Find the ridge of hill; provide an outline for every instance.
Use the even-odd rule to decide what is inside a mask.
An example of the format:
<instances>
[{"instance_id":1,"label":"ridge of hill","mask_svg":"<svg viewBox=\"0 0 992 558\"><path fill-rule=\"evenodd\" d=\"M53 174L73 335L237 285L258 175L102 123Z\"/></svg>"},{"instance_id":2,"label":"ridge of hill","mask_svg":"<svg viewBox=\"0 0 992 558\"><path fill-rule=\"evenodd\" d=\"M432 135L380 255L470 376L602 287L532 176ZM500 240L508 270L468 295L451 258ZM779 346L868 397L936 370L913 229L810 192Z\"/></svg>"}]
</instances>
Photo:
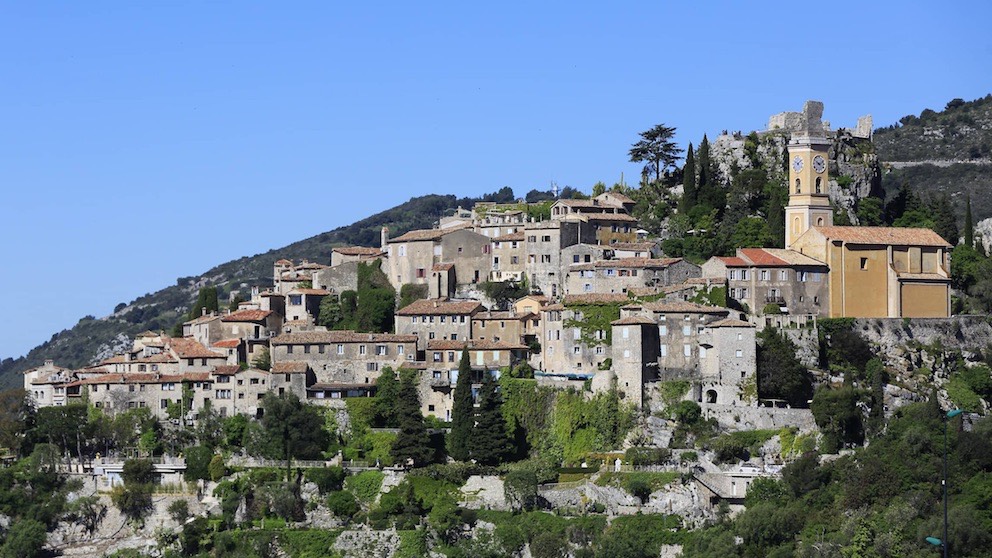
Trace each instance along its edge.
<instances>
[{"instance_id":1,"label":"ridge of hill","mask_svg":"<svg viewBox=\"0 0 992 558\"><path fill-rule=\"evenodd\" d=\"M458 198L453 195L432 194L413 198L406 202L361 220L264 253L243 257L218 265L199 275L178 278L176 284L138 298L104 317L85 316L73 327L56 333L48 340L19 358L8 358L0 362L0 390L21 386L19 372L44 364L45 360L52 359L62 366L73 368L86 366L126 348L135 334L148 330L169 330L178 322L182 321L195 300L200 288L207 285L217 286L220 299L225 300L232 291L245 289L255 285L271 285L273 264L280 258L328 262L331 248L338 245L356 245L375 246L379 244L381 227L388 224L393 236L412 230L431 227L442 215L459 207L469 207L478 201L493 198L495 194L478 198Z\"/></svg>"},{"instance_id":2,"label":"ridge of hill","mask_svg":"<svg viewBox=\"0 0 992 558\"><path fill-rule=\"evenodd\" d=\"M976 222L992 217L992 197L983 194L992 188L992 94L970 101L952 99L941 112L924 109L919 115L906 115L896 124L875 130L873 138L876 150L883 167L882 188L890 198L904 185L925 196L948 195L952 200L960 222L964 220L965 194L971 194L973 215Z\"/></svg>"}]
</instances>

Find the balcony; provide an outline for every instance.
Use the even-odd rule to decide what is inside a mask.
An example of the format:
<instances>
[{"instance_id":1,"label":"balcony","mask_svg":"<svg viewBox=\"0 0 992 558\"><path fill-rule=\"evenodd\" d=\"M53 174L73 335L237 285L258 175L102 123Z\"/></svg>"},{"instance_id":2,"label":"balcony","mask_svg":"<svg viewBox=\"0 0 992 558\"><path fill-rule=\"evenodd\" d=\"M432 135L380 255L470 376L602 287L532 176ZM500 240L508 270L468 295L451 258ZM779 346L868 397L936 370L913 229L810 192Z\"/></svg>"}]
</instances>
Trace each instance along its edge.
<instances>
[{"instance_id":1,"label":"balcony","mask_svg":"<svg viewBox=\"0 0 992 558\"><path fill-rule=\"evenodd\" d=\"M772 303L777 304L781 306L786 304L784 297L775 295L767 295L764 299L766 304L770 304Z\"/></svg>"}]
</instances>

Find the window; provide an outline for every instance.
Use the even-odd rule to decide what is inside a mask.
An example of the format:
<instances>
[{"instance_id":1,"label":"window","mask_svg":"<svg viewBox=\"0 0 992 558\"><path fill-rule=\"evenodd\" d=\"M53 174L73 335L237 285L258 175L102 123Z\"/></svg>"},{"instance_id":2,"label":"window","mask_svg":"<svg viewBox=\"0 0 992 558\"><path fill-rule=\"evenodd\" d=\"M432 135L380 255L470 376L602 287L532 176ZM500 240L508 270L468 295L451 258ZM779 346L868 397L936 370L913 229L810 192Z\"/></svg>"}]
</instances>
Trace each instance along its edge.
<instances>
[{"instance_id":1,"label":"window","mask_svg":"<svg viewBox=\"0 0 992 558\"><path fill-rule=\"evenodd\" d=\"M325 352L325 345L321 345L318 345L318 353L320 354L324 354Z\"/></svg>"},{"instance_id":2,"label":"window","mask_svg":"<svg viewBox=\"0 0 992 558\"><path fill-rule=\"evenodd\" d=\"M691 335L691 326L688 325L684 325L682 331L683 336L687 336Z\"/></svg>"},{"instance_id":3,"label":"window","mask_svg":"<svg viewBox=\"0 0 992 558\"><path fill-rule=\"evenodd\" d=\"M628 350L624 350L623 353L624 358L630 358L630 351Z\"/></svg>"},{"instance_id":4,"label":"window","mask_svg":"<svg viewBox=\"0 0 992 558\"><path fill-rule=\"evenodd\" d=\"M343 344L340 344L336 345L336 352L339 356L344 354L344 346Z\"/></svg>"},{"instance_id":5,"label":"window","mask_svg":"<svg viewBox=\"0 0 992 558\"><path fill-rule=\"evenodd\" d=\"M453 351L449 351L447 356L448 360L448 362L455 362L455 354Z\"/></svg>"},{"instance_id":6,"label":"window","mask_svg":"<svg viewBox=\"0 0 992 558\"><path fill-rule=\"evenodd\" d=\"M398 345L396 346L397 354L400 355L404 355L405 349L403 345Z\"/></svg>"},{"instance_id":7,"label":"window","mask_svg":"<svg viewBox=\"0 0 992 558\"><path fill-rule=\"evenodd\" d=\"M456 333L452 333L450 337L451 340L456 341L458 340L458 334Z\"/></svg>"},{"instance_id":8,"label":"window","mask_svg":"<svg viewBox=\"0 0 992 558\"><path fill-rule=\"evenodd\" d=\"M207 360L206 358L202 358L201 360L201 364L202 366L206 366L207 364Z\"/></svg>"},{"instance_id":9,"label":"window","mask_svg":"<svg viewBox=\"0 0 992 558\"><path fill-rule=\"evenodd\" d=\"M663 357L667 357L667 345L661 345L660 348L660 356Z\"/></svg>"},{"instance_id":10,"label":"window","mask_svg":"<svg viewBox=\"0 0 992 558\"><path fill-rule=\"evenodd\" d=\"M740 270L741 279L743 280L747 280L748 276L748 270L747 269L744 269Z\"/></svg>"},{"instance_id":11,"label":"window","mask_svg":"<svg viewBox=\"0 0 992 558\"><path fill-rule=\"evenodd\" d=\"M580 354L581 350L580 346L574 346L573 349L573 354Z\"/></svg>"},{"instance_id":12,"label":"window","mask_svg":"<svg viewBox=\"0 0 992 558\"><path fill-rule=\"evenodd\" d=\"M659 335L661 336L665 336L668 334L668 330L667 325L660 325L659 328Z\"/></svg>"},{"instance_id":13,"label":"window","mask_svg":"<svg viewBox=\"0 0 992 558\"><path fill-rule=\"evenodd\" d=\"M289 297L290 301L290 305L301 305L302 303L302 295L290 295Z\"/></svg>"},{"instance_id":14,"label":"window","mask_svg":"<svg viewBox=\"0 0 992 558\"><path fill-rule=\"evenodd\" d=\"M376 348L376 354L380 356L384 356L387 355L387 349L386 345L377 345Z\"/></svg>"},{"instance_id":15,"label":"window","mask_svg":"<svg viewBox=\"0 0 992 558\"><path fill-rule=\"evenodd\" d=\"M687 344L684 344L683 349L684 356L689 357L692 355L691 345Z\"/></svg>"},{"instance_id":16,"label":"window","mask_svg":"<svg viewBox=\"0 0 992 558\"><path fill-rule=\"evenodd\" d=\"M784 281L788 280L788 270L784 269L779 271L780 280Z\"/></svg>"},{"instance_id":17,"label":"window","mask_svg":"<svg viewBox=\"0 0 992 558\"><path fill-rule=\"evenodd\" d=\"M440 352L434 352L433 355L433 362L442 362L442 353Z\"/></svg>"},{"instance_id":18,"label":"window","mask_svg":"<svg viewBox=\"0 0 992 558\"><path fill-rule=\"evenodd\" d=\"M737 270L731 269L733 270L729 270L728 275L730 280L735 280L739 277L738 276Z\"/></svg>"},{"instance_id":19,"label":"window","mask_svg":"<svg viewBox=\"0 0 992 558\"><path fill-rule=\"evenodd\" d=\"M216 390L215 395L215 399L231 399L232 391L229 389L219 389L221 390Z\"/></svg>"},{"instance_id":20,"label":"window","mask_svg":"<svg viewBox=\"0 0 992 558\"><path fill-rule=\"evenodd\" d=\"M699 353L699 357L702 358L706 358L707 352L707 348L704 346L700 346Z\"/></svg>"},{"instance_id":21,"label":"window","mask_svg":"<svg viewBox=\"0 0 992 558\"><path fill-rule=\"evenodd\" d=\"M311 346L309 345L303 345L304 353L305 354L310 354L311 348Z\"/></svg>"},{"instance_id":22,"label":"window","mask_svg":"<svg viewBox=\"0 0 992 558\"><path fill-rule=\"evenodd\" d=\"M435 339L435 332L431 331L432 332L428 332L428 336L429 340L431 340Z\"/></svg>"},{"instance_id":23,"label":"window","mask_svg":"<svg viewBox=\"0 0 992 558\"><path fill-rule=\"evenodd\" d=\"M160 402L160 409L167 409L170 402L168 399L161 399Z\"/></svg>"},{"instance_id":24,"label":"window","mask_svg":"<svg viewBox=\"0 0 992 558\"><path fill-rule=\"evenodd\" d=\"M360 355L364 355L367 354L367 348L365 344L359 346L359 353Z\"/></svg>"},{"instance_id":25,"label":"window","mask_svg":"<svg viewBox=\"0 0 992 558\"><path fill-rule=\"evenodd\" d=\"M194 360L196 359L190 358L187 359L187 365L189 366L193 366L194 364Z\"/></svg>"},{"instance_id":26,"label":"window","mask_svg":"<svg viewBox=\"0 0 992 558\"><path fill-rule=\"evenodd\" d=\"M417 316L412 316L411 319L411 323L417 323L418 319L417 320Z\"/></svg>"},{"instance_id":27,"label":"window","mask_svg":"<svg viewBox=\"0 0 992 558\"><path fill-rule=\"evenodd\" d=\"M605 350L603 346L599 345L595 347L595 352L597 355L601 355L605 353Z\"/></svg>"},{"instance_id":28,"label":"window","mask_svg":"<svg viewBox=\"0 0 992 558\"><path fill-rule=\"evenodd\" d=\"M426 276L426 272L425 268L417 268L415 272L416 279L417 278L425 278Z\"/></svg>"},{"instance_id":29,"label":"window","mask_svg":"<svg viewBox=\"0 0 992 558\"><path fill-rule=\"evenodd\" d=\"M443 315L439 317L439 322L443 324L444 323L446 322L446 316L443 316Z\"/></svg>"},{"instance_id":30,"label":"window","mask_svg":"<svg viewBox=\"0 0 992 558\"><path fill-rule=\"evenodd\" d=\"M738 358L742 358L743 356L743 352L741 349L737 349L735 352L735 356Z\"/></svg>"},{"instance_id":31,"label":"window","mask_svg":"<svg viewBox=\"0 0 992 558\"><path fill-rule=\"evenodd\" d=\"M801 182L799 178L795 178L795 193L800 193L801 186Z\"/></svg>"},{"instance_id":32,"label":"window","mask_svg":"<svg viewBox=\"0 0 992 558\"><path fill-rule=\"evenodd\" d=\"M376 362L368 362L367 365L367 371L378 371L380 365Z\"/></svg>"},{"instance_id":33,"label":"window","mask_svg":"<svg viewBox=\"0 0 992 558\"><path fill-rule=\"evenodd\" d=\"M287 354L293 354L293 345L287 345Z\"/></svg>"},{"instance_id":34,"label":"window","mask_svg":"<svg viewBox=\"0 0 992 558\"><path fill-rule=\"evenodd\" d=\"M815 182L815 193L819 194L821 191L822 181L821 177L816 177Z\"/></svg>"},{"instance_id":35,"label":"window","mask_svg":"<svg viewBox=\"0 0 992 558\"><path fill-rule=\"evenodd\" d=\"M622 338L624 339L628 339L629 337L629 328L627 327L623 327L622 330Z\"/></svg>"},{"instance_id":36,"label":"window","mask_svg":"<svg viewBox=\"0 0 992 558\"><path fill-rule=\"evenodd\" d=\"M162 386L162 390L165 391L174 391L175 389L175 383L163 383Z\"/></svg>"},{"instance_id":37,"label":"window","mask_svg":"<svg viewBox=\"0 0 992 558\"><path fill-rule=\"evenodd\" d=\"M291 381L291 375L287 373L288 374L284 374L284 381L288 383Z\"/></svg>"},{"instance_id":38,"label":"window","mask_svg":"<svg viewBox=\"0 0 992 558\"><path fill-rule=\"evenodd\" d=\"M405 256L406 254L406 246L405 244L398 246L398 255L401 256Z\"/></svg>"},{"instance_id":39,"label":"window","mask_svg":"<svg viewBox=\"0 0 992 558\"><path fill-rule=\"evenodd\" d=\"M551 240L551 236L549 235L545 235L543 236L542 237L542 242L550 242Z\"/></svg>"},{"instance_id":40,"label":"window","mask_svg":"<svg viewBox=\"0 0 992 558\"><path fill-rule=\"evenodd\" d=\"M761 270L760 273L760 280L765 281L769 280L769 271L767 270Z\"/></svg>"},{"instance_id":41,"label":"window","mask_svg":"<svg viewBox=\"0 0 992 558\"><path fill-rule=\"evenodd\" d=\"M860 269L863 270L867 270L868 264L868 259L864 257L860 258Z\"/></svg>"},{"instance_id":42,"label":"window","mask_svg":"<svg viewBox=\"0 0 992 558\"><path fill-rule=\"evenodd\" d=\"M745 288L741 288L739 292L740 292L740 298L745 299L743 298L747 298L748 294L747 289Z\"/></svg>"},{"instance_id":43,"label":"window","mask_svg":"<svg viewBox=\"0 0 992 558\"><path fill-rule=\"evenodd\" d=\"M251 378L249 382L251 386L252 385L258 385L259 381L259 379L257 378Z\"/></svg>"},{"instance_id":44,"label":"window","mask_svg":"<svg viewBox=\"0 0 992 558\"><path fill-rule=\"evenodd\" d=\"M573 263L579 263L580 261L580 257L578 254L574 254L576 255L573 255Z\"/></svg>"}]
</instances>

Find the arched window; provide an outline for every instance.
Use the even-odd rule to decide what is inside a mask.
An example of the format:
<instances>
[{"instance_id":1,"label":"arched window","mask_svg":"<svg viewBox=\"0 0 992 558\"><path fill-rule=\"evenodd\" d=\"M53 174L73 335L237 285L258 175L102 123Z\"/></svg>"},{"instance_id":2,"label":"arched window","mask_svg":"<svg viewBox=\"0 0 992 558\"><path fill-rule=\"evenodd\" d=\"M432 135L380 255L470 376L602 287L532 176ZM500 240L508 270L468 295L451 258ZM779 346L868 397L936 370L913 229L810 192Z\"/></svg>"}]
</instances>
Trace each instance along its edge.
<instances>
[{"instance_id":1,"label":"arched window","mask_svg":"<svg viewBox=\"0 0 992 558\"><path fill-rule=\"evenodd\" d=\"M800 193L801 183L800 179L798 178L796 178L795 183L795 193Z\"/></svg>"},{"instance_id":2,"label":"arched window","mask_svg":"<svg viewBox=\"0 0 992 558\"><path fill-rule=\"evenodd\" d=\"M800 217L796 217L794 218L793 227L793 232L794 234L798 234L800 230L801 226L801 224Z\"/></svg>"},{"instance_id":3,"label":"arched window","mask_svg":"<svg viewBox=\"0 0 992 558\"><path fill-rule=\"evenodd\" d=\"M820 216L817 220L817 226L823 226L824 222L824 219L821 217Z\"/></svg>"},{"instance_id":4,"label":"arched window","mask_svg":"<svg viewBox=\"0 0 992 558\"><path fill-rule=\"evenodd\" d=\"M717 402L717 392L714 390L708 390L706 393L706 402L712 404L716 404Z\"/></svg>"},{"instance_id":5,"label":"arched window","mask_svg":"<svg viewBox=\"0 0 992 558\"><path fill-rule=\"evenodd\" d=\"M815 192L819 194L820 192L821 194L821 185L822 181L821 177L816 177L815 184Z\"/></svg>"}]
</instances>

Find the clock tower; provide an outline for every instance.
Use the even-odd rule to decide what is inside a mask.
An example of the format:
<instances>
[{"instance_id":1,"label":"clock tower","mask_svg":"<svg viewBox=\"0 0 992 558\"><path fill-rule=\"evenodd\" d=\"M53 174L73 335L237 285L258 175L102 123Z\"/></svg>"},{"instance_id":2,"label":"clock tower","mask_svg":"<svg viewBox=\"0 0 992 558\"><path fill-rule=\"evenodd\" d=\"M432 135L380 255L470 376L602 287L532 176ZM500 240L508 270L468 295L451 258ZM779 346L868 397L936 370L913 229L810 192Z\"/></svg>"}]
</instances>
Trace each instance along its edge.
<instances>
[{"instance_id":1,"label":"clock tower","mask_svg":"<svg viewBox=\"0 0 992 558\"><path fill-rule=\"evenodd\" d=\"M791 248L794 243L805 231L814 226L833 226L833 211L827 194L829 178L827 156L830 143L825 136L804 132L794 132L788 144L789 164L789 203L785 209L786 217L785 248Z\"/></svg>"}]
</instances>

